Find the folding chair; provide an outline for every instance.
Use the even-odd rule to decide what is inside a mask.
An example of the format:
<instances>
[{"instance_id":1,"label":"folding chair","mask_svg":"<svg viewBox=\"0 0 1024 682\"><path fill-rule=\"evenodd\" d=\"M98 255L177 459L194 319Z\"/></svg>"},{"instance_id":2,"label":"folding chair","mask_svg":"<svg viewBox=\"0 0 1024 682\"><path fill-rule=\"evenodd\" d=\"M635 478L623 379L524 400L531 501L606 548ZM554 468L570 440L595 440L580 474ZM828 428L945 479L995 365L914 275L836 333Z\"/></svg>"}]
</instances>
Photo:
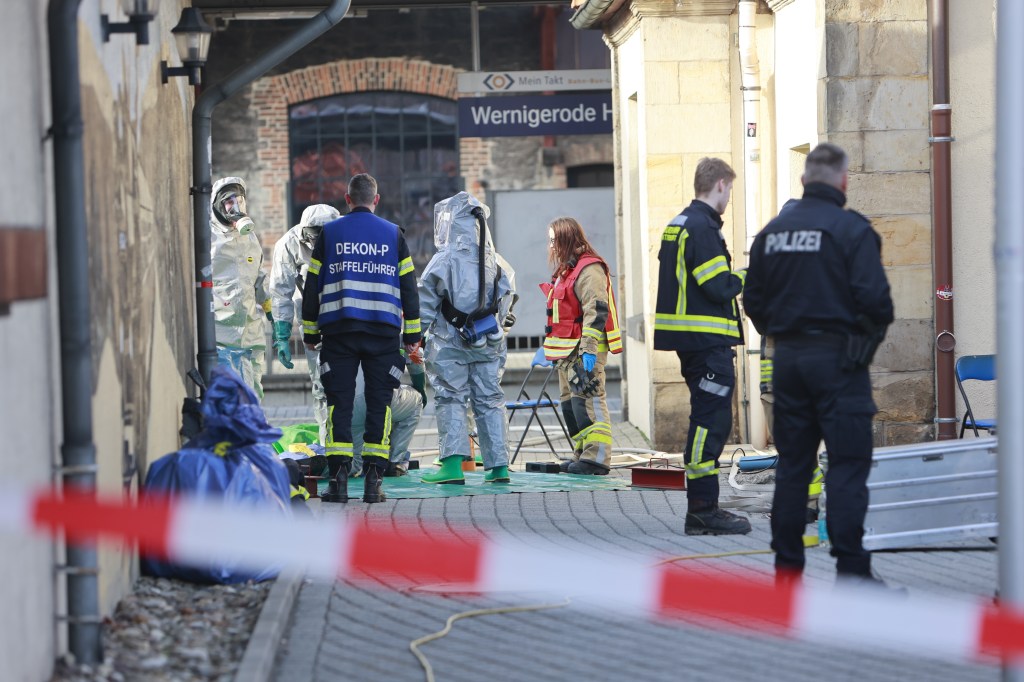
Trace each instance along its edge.
<instances>
[{"instance_id":1,"label":"folding chair","mask_svg":"<svg viewBox=\"0 0 1024 682\"><path fill-rule=\"evenodd\" d=\"M505 404L506 409L509 414L509 426L516 414L520 411L529 411L530 415L519 441L512 456L510 463L514 463L519 452L534 421L539 425L546 441L553 454L557 456L556 450L541 420L539 411L544 408L551 408L567 440L572 443L560 411L560 400L550 397L547 388L552 376L556 376L555 365L545 358L543 348L539 348L532 359L530 368L520 388L516 399ZM527 386L535 370L539 373L544 371L544 377L537 394L537 398L531 398L527 390Z\"/></svg>"},{"instance_id":2,"label":"folding chair","mask_svg":"<svg viewBox=\"0 0 1024 682\"><path fill-rule=\"evenodd\" d=\"M996 379L995 366L995 355L973 355L960 357L955 364L955 375L957 386L965 405L965 414L961 422L961 427L959 437L963 438L965 430L968 426L972 428L976 437L980 436L979 429L992 433L996 430L996 419L980 419L975 416L967 396L963 383L970 380L985 381L992 381Z\"/></svg>"}]
</instances>

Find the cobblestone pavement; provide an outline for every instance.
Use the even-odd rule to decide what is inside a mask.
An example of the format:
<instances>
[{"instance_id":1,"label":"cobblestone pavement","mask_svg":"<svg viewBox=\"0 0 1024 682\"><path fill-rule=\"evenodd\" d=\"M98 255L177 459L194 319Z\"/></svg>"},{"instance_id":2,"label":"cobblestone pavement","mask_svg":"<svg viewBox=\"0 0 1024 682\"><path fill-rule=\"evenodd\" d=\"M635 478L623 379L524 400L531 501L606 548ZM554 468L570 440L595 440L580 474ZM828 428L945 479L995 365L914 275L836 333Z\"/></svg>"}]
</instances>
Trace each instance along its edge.
<instances>
[{"instance_id":1,"label":"cobblestone pavement","mask_svg":"<svg viewBox=\"0 0 1024 682\"><path fill-rule=\"evenodd\" d=\"M436 679L455 682L597 680L997 680L998 667L941 662L907 654L847 649L708 628L699 623L682 624L650 621L572 604L548 610L474 617L456 622L448 635L420 647L433 667ZM391 500L380 505L324 505L320 514L381 519L406 527L419 523L470 526L484 532L505 533L538 548L579 547L581 555L614 549L659 557L768 549L770 530L765 514L752 513L753 532L748 536L690 537L683 535L684 491L631 490L623 491L536 493ZM558 602L550 596L444 594L340 583L305 582L299 593L279 651L272 680L424 680L424 669L409 649L410 641L442 629L451 615L478 608ZM983 543L971 543L978 551L939 551L876 554L876 571L888 581L915 591L991 597L997 584L997 553ZM771 554L696 560L704 567L728 573L753 570L771 573ZM806 581L823 587L833 583L833 562L824 549L809 549ZM613 425L616 448L649 448L642 434L627 423ZM429 413L413 449L437 447ZM546 458L543 452L527 454L529 459ZM610 594L621 586L607 585Z\"/></svg>"}]
</instances>

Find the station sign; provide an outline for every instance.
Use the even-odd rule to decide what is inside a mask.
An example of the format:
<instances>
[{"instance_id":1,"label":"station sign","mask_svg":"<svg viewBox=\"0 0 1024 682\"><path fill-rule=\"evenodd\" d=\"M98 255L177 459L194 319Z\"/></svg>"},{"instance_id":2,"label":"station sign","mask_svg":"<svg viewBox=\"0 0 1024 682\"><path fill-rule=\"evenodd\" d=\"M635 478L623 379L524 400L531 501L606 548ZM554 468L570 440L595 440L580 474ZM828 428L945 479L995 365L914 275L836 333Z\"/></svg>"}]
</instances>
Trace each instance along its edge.
<instances>
[{"instance_id":1,"label":"station sign","mask_svg":"<svg viewBox=\"0 0 1024 682\"><path fill-rule=\"evenodd\" d=\"M612 101L610 93L463 98L458 100L460 137L490 137L550 135L597 134L612 133Z\"/></svg>"},{"instance_id":2,"label":"station sign","mask_svg":"<svg viewBox=\"0 0 1024 682\"><path fill-rule=\"evenodd\" d=\"M551 92L590 90L610 90L612 86L610 69L581 69L577 70L508 71L462 73L458 75L458 89L459 93L486 94L528 92Z\"/></svg>"}]
</instances>

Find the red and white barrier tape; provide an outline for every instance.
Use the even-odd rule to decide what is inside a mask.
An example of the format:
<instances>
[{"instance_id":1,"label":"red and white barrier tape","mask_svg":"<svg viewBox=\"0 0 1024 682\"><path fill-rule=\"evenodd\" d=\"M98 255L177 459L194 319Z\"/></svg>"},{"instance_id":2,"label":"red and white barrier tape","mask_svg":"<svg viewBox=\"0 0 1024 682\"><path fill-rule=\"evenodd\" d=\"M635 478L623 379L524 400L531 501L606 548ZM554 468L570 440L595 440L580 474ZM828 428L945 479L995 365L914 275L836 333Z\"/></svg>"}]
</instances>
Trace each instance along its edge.
<instances>
[{"instance_id":1,"label":"red and white barrier tape","mask_svg":"<svg viewBox=\"0 0 1024 682\"><path fill-rule=\"evenodd\" d=\"M386 576L413 584L458 583L480 592L505 591L546 592L637 614L673 618L708 617L720 626L850 646L881 647L956 660L998 659L1024 663L1024 613L1004 607L919 594L899 598L876 589L849 587L778 586L761 574L739 577L670 565L654 565L654 560L603 554L592 559L571 550L541 550L510 538L428 529L402 530L393 525L370 525L338 519L288 518L262 509L231 507L188 499L148 499L138 504L116 498L6 490L0 494L0 527L24 533L64 533L71 541L86 542L104 538L138 543L140 551L192 566L226 558L241 569L260 571L271 565L303 569L312 577L355 579Z\"/></svg>"}]
</instances>

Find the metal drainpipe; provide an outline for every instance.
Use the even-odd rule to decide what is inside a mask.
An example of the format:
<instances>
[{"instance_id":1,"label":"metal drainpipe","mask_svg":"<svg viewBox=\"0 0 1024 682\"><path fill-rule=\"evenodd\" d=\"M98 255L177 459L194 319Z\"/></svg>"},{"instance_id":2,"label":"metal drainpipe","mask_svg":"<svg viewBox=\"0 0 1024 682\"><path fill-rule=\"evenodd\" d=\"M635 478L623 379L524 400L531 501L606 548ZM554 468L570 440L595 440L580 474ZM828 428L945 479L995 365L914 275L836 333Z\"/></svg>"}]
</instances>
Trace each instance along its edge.
<instances>
[{"instance_id":1,"label":"metal drainpipe","mask_svg":"<svg viewBox=\"0 0 1024 682\"><path fill-rule=\"evenodd\" d=\"M741 77L741 89L743 97L744 137L743 178L744 182L745 224L744 252L748 254L755 236L762 226L760 219L760 154L759 117L760 98L759 65L757 54L756 29L757 0L741 0L738 4L738 49ZM760 384L760 354L742 353L741 360L744 398L748 432L746 440L756 447L765 447L767 442L767 431L759 400L753 399L754 387ZM746 324L747 348L759 348L759 337L752 324Z\"/></svg>"},{"instance_id":2,"label":"metal drainpipe","mask_svg":"<svg viewBox=\"0 0 1024 682\"><path fill-rule=\"evenodd\" d=\"M192 118L193 194L194 246L197 330L197 361L202 379L209 385L211 372L217 361L212 291L211 236L209 225L212 156L211 135L211 119L213 110L224 101L339 23L348 12L352 0L333 0L326 8L277 45L232 73L221 83L203 90L196 102Z\"/></svg>"},{"instance_id":3,"label":"metal drainpipe","mask_svg":"<svg viewBox=\"0 0 1024 682\"><path fill-rule=\"evenodd\" d=\"M61 359L61 379L63 434L60 471L65 486L91 492L95 490L96 454L92 429L93 374L92 369L90 296L84 172L83 128L78 50L78 12L80 0L50 0L47 18L49 46L54 172L55 220ZM68 543L66 547L66 565L57 569L65 571L67 587L67 615L69 648L78 663L95 664L102 659L99 615L97 551L95 545L76 545Z\"/></svg>"},{"instance_id":4,"label":"metal drainpipe","mask_svg":"<svg viewBox=\"0 0 1024 682\"><path fill-rule=\"evenodd\" d=\"M933 281L936 293L935 306L935 350L938 440L954 439L957 435L954 384L954 351L956 343L954 332L951 197L951 144L954 139L951 134L951 106L949 102L948 6L948 0L930 0L929 7L932 65L933 101L931 112L932 186L934 219L934 252Z\"/></svg>"}]
</instances>

